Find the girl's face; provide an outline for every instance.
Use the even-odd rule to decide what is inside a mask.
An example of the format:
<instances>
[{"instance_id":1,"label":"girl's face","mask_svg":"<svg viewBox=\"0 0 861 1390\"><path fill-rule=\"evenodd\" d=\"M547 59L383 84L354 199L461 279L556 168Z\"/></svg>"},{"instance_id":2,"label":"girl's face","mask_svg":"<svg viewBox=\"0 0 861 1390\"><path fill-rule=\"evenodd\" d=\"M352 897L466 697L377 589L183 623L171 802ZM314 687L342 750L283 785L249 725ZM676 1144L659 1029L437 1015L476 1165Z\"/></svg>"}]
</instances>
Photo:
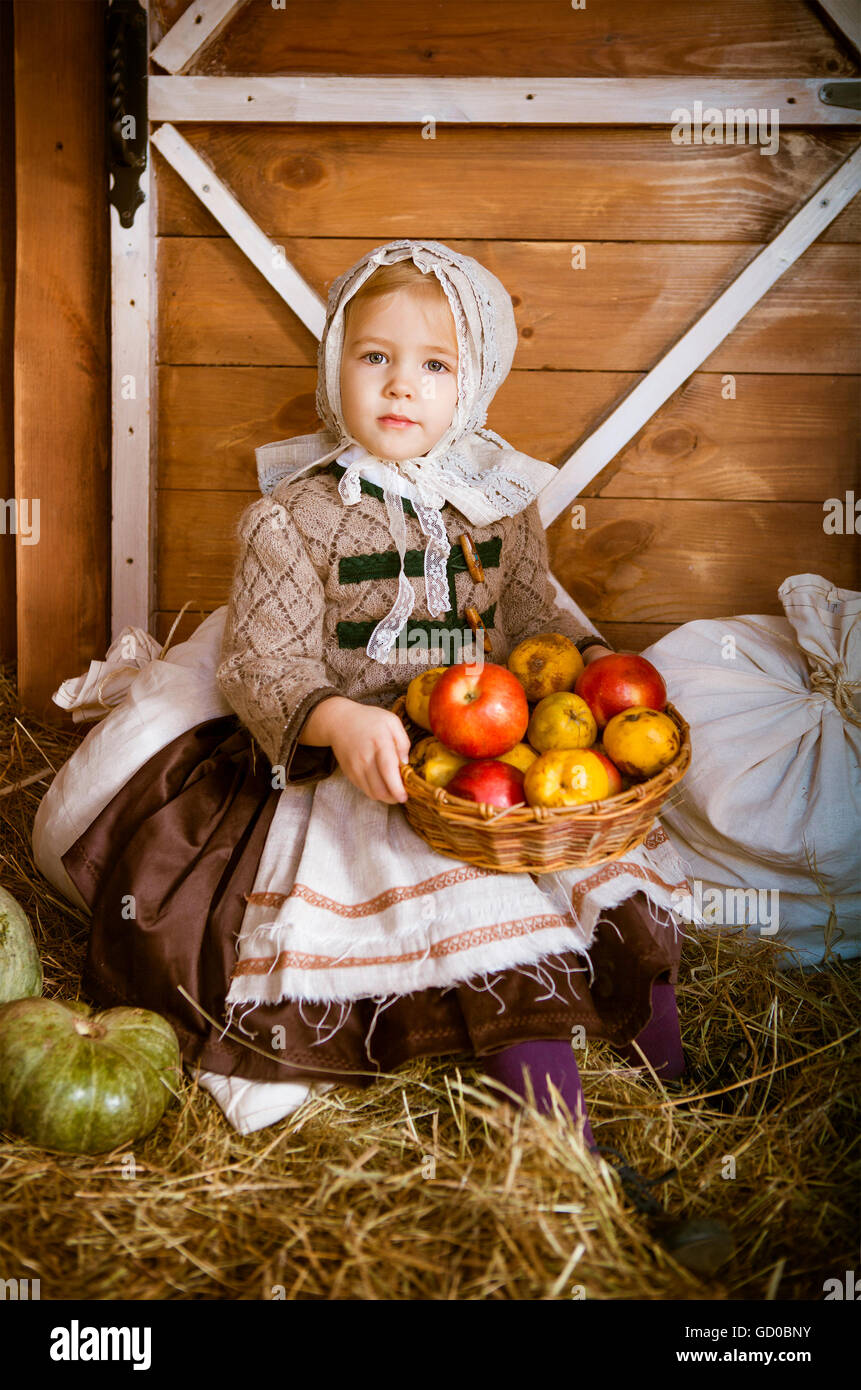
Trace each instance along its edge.
<instances>
[{"instance_id":1,"label":"girl's face","mask_svg":"<svg viewBox=\"0 0 861 1390\"><path fill-rule=\"evenodd\" d=\"M385 460L396 461L425 455L439 440L451 424L457 400L457 338L450 306L424 292L401 289L358 303L352 311L343 346L340 374L341 409L348 429L370 454ZM412 423L396 424L387 417L404 417Z\"/></svg>"}]
</instances>

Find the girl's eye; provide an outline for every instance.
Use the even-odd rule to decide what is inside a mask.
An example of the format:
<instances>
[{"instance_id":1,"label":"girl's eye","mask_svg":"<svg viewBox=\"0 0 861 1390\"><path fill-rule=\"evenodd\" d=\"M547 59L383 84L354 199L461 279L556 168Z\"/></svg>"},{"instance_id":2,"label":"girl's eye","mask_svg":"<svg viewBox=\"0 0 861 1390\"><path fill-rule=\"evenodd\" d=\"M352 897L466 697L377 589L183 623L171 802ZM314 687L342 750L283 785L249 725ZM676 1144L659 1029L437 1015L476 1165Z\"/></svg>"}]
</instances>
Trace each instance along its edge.
<instances>
[{"instance_id":1,"label":"girl's eye","mask_svg":"<svg viewBox=\"0 0 861 1390\"><path fill-rule=\"evenodd\" d=\"M375 358L385 360L385 354L379 350L370 350L363 355L363 360L368 360L372 366L380 363L370 360ZM427 365L432 368L440 368L442 372L434 370L431 374L437 374L446 373L450 370L447 365L435 359L430 359Z\"/></svg>"}]
</instances>

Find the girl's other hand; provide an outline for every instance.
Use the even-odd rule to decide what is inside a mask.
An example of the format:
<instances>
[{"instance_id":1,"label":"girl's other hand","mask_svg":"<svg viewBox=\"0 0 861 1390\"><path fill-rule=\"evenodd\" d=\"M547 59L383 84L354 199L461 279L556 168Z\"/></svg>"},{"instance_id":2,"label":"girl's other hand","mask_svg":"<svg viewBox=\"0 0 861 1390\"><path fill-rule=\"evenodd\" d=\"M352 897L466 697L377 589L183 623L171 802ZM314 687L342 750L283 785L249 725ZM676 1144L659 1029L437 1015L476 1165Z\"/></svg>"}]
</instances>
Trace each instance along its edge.
<instances>
[{"instance_id":1,"label":"girl's other hand","mask_svg":"<svg viewBox=\"0 0 861 1390\"><path fill-rule=\"evenodd\" d=\"M337 726L331 729L331 746L343 774L360 790L373 799L389 804L403 803L408 799L398 764L408 762L410 749L409 736L397 715L385 709L352 701L344 701L338 711Z\"/></svg>"}]
</instances>

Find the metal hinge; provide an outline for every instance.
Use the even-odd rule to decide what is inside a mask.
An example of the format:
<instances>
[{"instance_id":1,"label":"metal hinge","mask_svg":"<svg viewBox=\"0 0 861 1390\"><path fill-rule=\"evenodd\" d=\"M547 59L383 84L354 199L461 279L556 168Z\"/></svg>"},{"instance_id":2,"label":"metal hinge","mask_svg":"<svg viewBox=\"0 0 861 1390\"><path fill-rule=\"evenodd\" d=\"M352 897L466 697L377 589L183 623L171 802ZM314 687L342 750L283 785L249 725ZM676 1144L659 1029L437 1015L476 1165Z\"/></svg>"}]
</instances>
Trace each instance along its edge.
<instances>
[{"instance_id":1,"label":"metal hinge","mask_svg":"<svg viewBox=\"0 0 861 1390\"><path fill-rule=\"evenodd\" d=\"M842 107L848 109L861 110L861 81L854 79L833 80L826 83L820 88L818 94L821 102L830 106Z\"/></svg>"},{"instance_id":2,"label":"metal hinge","mask_svg":"<svg viewBox=\"0 0 861 1390\"><path fill-rule=\"evenodd\" d=\"M147 163L148 110L147 105L147 15L137 0L113 0L106 12L107 93L109 130L109 168L114 180L109 193L109 203L116 207L123 228L132 227L136 210L146 199L138 183Z\"/></svg>"}]
</instances>

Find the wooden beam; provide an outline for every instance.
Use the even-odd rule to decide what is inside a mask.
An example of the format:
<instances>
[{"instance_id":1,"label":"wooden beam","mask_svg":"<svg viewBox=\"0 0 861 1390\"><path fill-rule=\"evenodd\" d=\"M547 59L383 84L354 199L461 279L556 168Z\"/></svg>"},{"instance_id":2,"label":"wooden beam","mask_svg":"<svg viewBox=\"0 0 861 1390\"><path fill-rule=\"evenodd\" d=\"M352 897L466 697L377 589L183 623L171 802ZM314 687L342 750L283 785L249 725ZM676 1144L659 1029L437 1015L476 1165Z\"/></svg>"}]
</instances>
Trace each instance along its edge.
<instances>
[{"instance_id":1,"label":"wooden beam","mask_svg":"<svg viewBox=\"0 0 861 1390\"><path fill-rule=\"evenodd\" d=\"M126 625L148 629L155 609L154 592L155 437L152 425L157 410L153 328L156 302L155 215L151 200L150 158L138 181L145 200L136 210L131 228L122 228L116 207L110 206L111 258L111 354L112 444L111 489L112 515L111 556L111 642Z\"/></svg>"},{"instance_id":2,"label":"wooden beam","mask_svg":"<svg viewBox=\"0 0 861 1390\"><path fill-rule=\"evenodd\" d=\"M724 113L756 112L762 126L861 126L861 111L824 104L818 97L823 78L750 79L680 78L581 78L253 77L152 77L149 81L150 119L167 122L366 123L448 124L677 125L683 110L695 121L698 110L707 122L709 107Z\"/></svg>"},{"instance_id":3,"label":"wooden beam","mask_svg":"<svg viewBox=\"0 0 861 1390\"><path fill-rule=\"evenodd\" d=\"M248 0L192 0L191 4L153 50L150 56L160 67L173 74L185 73L201 55L204 48L219 35Z\"/></svg>"},{"instance_id":4,"label":"wooden beam","mask_svg":"<svg viewBox=\"0 0 861 1390\"><path fill-rule=\"evenodd\" d=\"M36 5L15 0L14 27L17 234L14 413L16 497L29 507L29 536L17 536L18 689L23 702L45 720L60 723L63 718L50 696L69 670L83 670L106 650L109 515L108 218L107 214L104 11L101 5L45 0Z\"/></svg>"},{"instance_id":5,"label":"wooden beam","mask_svg":"<svg viewBox=\"0 0 861 1390\"><path fill-rule=\"evenodd\" d=\"M286 258L284 249L271 241L230 192L212 168L171 124L165 124L153 133L151 141L191 188L261 274L319 341L325 325L326 303Z\"/></svg>"},{"instance_id":6,"label":"wooden beam","mask_svg":"<svg viewBox=\"0 0 861 1390\"><path fill-rule=\"evenodd\" d=\"M622 449L682 383L705 361L720 343L861 189L861 147L857 148L792 218L788 224L748 265L611 414L561 465L558 472L539 496L539 511L545 528Z\"/></svg>"},{"instance_id":7,"label":"wooden beam","mask_svg":"<svg viewBox=\"0 0 861 1390\"><path fill-rule=\"evenodd\" d=\"M151 422L156 416L157 375L155 371L156 241L155 181L151 176L151 153L148 146L149 121L142 121L142 141L134 147L144 163L136 181L142 199L133 210L131 226L123 227L117 207L110 203L111 269L111 420L112 430L111 471L111 641L128 625L149 630L155 612L154 592L156 441ZM145 0L146 29L140 40L144 53L149 51L153 15L149 0ZM129 33L129 58L132 62L136 44ZM122 115L130 115L123 104Z\"/></svg>"}]
</instances>

